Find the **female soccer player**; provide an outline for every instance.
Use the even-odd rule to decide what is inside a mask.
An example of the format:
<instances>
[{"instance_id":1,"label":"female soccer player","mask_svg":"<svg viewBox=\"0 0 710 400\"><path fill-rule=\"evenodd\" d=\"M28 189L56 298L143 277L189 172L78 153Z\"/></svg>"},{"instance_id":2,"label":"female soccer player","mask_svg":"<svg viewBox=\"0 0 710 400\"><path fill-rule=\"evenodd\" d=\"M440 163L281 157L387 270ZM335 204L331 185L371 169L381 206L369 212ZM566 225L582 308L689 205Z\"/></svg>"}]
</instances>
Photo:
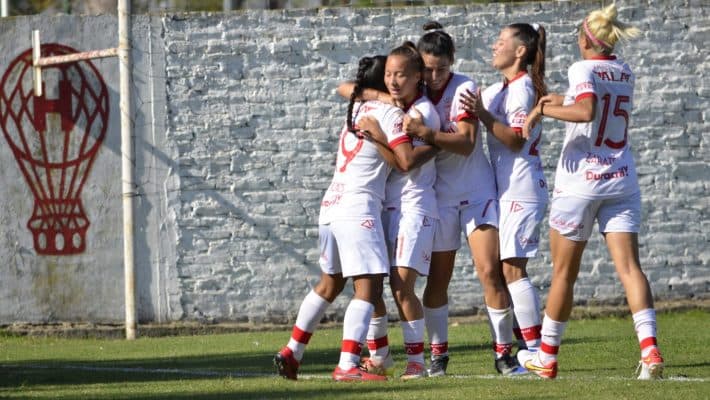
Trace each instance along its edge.
<instances>
[{"instance_id":1,"label":"female soccer player","mask_svg":"<svg viewBox=\"0 0 710 400\"><path fill-rule=\"evenodd\" d=\"M539 227L544 215L548 200L547 187L539 154L541 138L541 125L537 125L527 140L522 135L522 129L528 114L547 91L544 80L545 64L545 31L543 27L522 23L516 23L503 28L492 48L493 52L492 64L503 76L503 81L490 86L480 95L464 95L465 108L475 114L487 129L489 152L496 179L500 209L499 214L500 256L506 281L513 305L513 310L519 325L520 332L527 348L540 348L540 303L538 293L527 276L526 267L528 259L535 256L538 249L540 232Z\"/></svg>"},{"instance_id":2,"label":"female soccer player","mask_svg":"<svg viewBox=\"0 0 710 400\"><path fill-rule=\"evenodd\" d=\"M436 149L415 138L412 142L416 152L421 154L421 165L404 172L393 170L388 178L386 189L385 209L383 219L390 260L390 286L399 312L408 362L405 371L400 377L404 380L414 379L426 376L424 356L424 322L422 305L415 292L416 279L420 275L428 275L434 234L438 218L434 186L436 175L434 156ZM433 128L439 128L439 117L433 105L423 93L423 74L424 64L413 43L407 42L389 53L385 70L385 83L389 93L388 99L402 108L404 112L409 112L424 119L426 125ZM387 339L387 319L384 301L376 305L368 336L368 345L371 357L363 363L368 372L386 374L393 364ZM338 90L343 94L348 94L351 84L345 83Z\"/></svg>"},{"instance_id":3,"label":"female soccer player","mask_svg":"<svg viewBox=\"0 0 710 400\"><path fill-rule=\"evenodd\" d=\"M651 292L646 276L641 270L638 251L638 234L641 216L640 190L628 141L628 126L631 113L635 77L628 65L611 54L618 40L636 37L640 31L617 20L617 8L613 3L605 8L591 12L579 26L578 43L582 59L571 66L568 73L569 88L565 96L551 94L543 97L528 117L522 132L527 136L543 115L567 122L566 134L557 169L550 214L550 243L553 268L553 275L542 326L542 344L539 351L520 351L517 357L526 368L544 378L555 378L558 370L557 356L562 337L573 306L573 287L579 272L583 251L591 234L593 221L597 222L626 293L641 351L639 379L653 379L662 377L663 361L656 342L656 319Z\"/></svg>"},{"instance_id":4,"label":"female soccer player","mask_svg":"<svg viewBox=\"0 0 710 400\"><path fill-rule=\"evenodd\" d=\"M431 266L423 298L425 320L431 347L431 364L429 372L431 376L444 376L448 362L448 287L453 271L456 252L460 246L461 231L465 233L472 254L475 267L483 289L492 330L495 352L495 367L500 373L507 374L521 372L517 362L511 355L513 315L499 260L498 233L498 207L494 173L483 151L482 143L478 138L478 122L474 114L464 111L461 99L466 90L476 93L476 83L464 75L450 72L454 59L454 42L438 22L429 22L423 26L427 32L418 40L417 47L425 63L425 78L428 96L433 102L441 120L441 127L437 129L428 128L418 118L405 117L405 132L443 149L436 157L437 180L435 185L440 221L435 235Z\"/></svg>"},{"instance_id":5,"label":"female soccer player","mask_svg":"<svg viewBox=\"0 0 710 400\"><path fill-rule=\"evenodd\" d=\"M319 220L319 229L321 280L303 301L289 343L275 356L274 361L279 374L287 378L296 379L298 367L306 345L327 307L343 289L346 279L352 276L355 293L345 312L340 360L332 375L337 381L384 380L382 376L369 374L359 368L361 346L364 340L375 303L381 297L383 279L389 271L381 221L381 214L385 183L390 168L381 154L377 144L363 135L358 122L367 116L374 117L385 130L390 148L410 140L401 130L403 113L398 108L379 102L354 102L355 97L364 87L384 89L383 76L386 56L364 57L360 60L354 93L348 108L346 125L341 133L334 177L322 201Z\"/></svg>"}]
</instances>

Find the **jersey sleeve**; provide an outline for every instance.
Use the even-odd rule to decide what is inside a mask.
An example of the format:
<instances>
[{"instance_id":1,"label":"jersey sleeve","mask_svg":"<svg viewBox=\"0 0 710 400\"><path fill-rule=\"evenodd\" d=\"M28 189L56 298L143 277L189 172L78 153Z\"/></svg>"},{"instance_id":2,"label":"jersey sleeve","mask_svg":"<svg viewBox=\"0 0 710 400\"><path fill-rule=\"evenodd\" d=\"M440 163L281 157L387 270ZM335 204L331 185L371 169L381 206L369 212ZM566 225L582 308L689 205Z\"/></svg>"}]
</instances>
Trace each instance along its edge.
<instances>
[{"instance_id":1,"label":"jersey sleeve","mask_svg":"<svg viewBox=\"0 0 710 400\"><path fill-rule=\"evenodd\" d=\"M461 104L462 95L467 90L475 94L478 86L472 80L468 80L458 86L454 95L453 101L451 105L450 120L458 122L464 119L479 120L474 114L465 111L463 104Z\"/></svg>"},{"instance_id":2,"label":"jersey sleeve","mask_svg":"<svg viewBox=\"0 0 710 400\"><path fill-rule=\"evenodd\" d=\"M534 88L527 86L518 86L516 90L510 92L506 106L506 122L516 133L520 134L527 118L529 111L533 108L535 99L535 93Z\"/></svg>"},{"instance_id":3,"label":"jersey sleeve","mask_svg":"<svg viewBox=\"0 0 710 400\"><path fill-rule=\"evenodd\" d=\"M568 71L568 78L570 91L576 102L578 102L583 99L590 96L595 97L595 87L592 72L586 65L578 61L577 63L573 64Z\"/></svg>"},{"instance_id":4,"label":"jersey sleeve","mask_svg":"<svg viewBox=\"0 0 710 400\"><path fill-rule=\"evenodd\" d=\"M404 112L395 107L390 107L384 114L381 121L379 121L382 128L387 137L389 147L393 149L398 145L405 142L411 142L411 138L403 131L403 122Z\"/></svg>"},{"instance_id":5,"label":"jersey sleeve","mask_svg":"<svg viewBox=\"0 0 710 400\"><path fill-rule=\"evenodd\" d=\"M439 115L435 108L430 104L429 102L417 105L414 107L421 113L425 126L430 128L436 130L440 129L441 124Z\"/></svg>"}]
</instances>

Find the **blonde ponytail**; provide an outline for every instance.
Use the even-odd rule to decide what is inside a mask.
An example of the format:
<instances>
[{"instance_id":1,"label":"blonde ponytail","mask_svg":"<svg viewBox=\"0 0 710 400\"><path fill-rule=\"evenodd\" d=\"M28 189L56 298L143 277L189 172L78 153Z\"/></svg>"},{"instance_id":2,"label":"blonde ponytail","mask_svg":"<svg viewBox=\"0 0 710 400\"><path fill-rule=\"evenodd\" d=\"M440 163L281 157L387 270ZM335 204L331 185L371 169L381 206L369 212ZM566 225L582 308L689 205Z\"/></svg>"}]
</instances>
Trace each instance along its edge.
<instances>
[{"instance_id":1,"label":"blonde ponytail","mask_svg":"<svg viewBox=\"0 0 710 400\"><path fill-rule=\"evenodd\" d=\"M581 31L585 33L593 43L596 51L603 53L610 53L618 41L625 41L637 37L642 32L637 28L622 22L617 19L618 12L615 3L613 3L599 10L592 11L583 22L583 26Z\"/></svg>"}]
</instances>

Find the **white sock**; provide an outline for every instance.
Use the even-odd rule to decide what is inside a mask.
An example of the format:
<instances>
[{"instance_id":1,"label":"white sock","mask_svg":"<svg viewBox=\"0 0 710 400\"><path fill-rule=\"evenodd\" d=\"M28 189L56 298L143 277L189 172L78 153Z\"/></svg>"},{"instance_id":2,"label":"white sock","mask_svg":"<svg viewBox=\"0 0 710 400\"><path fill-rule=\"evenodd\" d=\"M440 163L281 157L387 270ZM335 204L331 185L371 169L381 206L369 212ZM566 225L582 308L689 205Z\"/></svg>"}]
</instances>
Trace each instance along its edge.
<instances>
[{"instance_id":1,"label":"white sock","mask_svg":"<svg viewBox=\"0 0 710 400\"><path fill-rule=\"evenodd\" d=\"M424 365L424 334L425 324L423 319L418 320L410 321L401 321L400 323L403 333L404 345L408 362L416 362Z\"/></svg>"},{"instance_id":2,"label":"white sock","mask_svg":"<svg viewBox=\"0 0 710 400\"><path fill-rule=\"evenodd\" d=\"M514 314L519 326L522 335L528 348L539 348L541 335L540 301L537 291L528 278L523 278L507 285L508 287L512 302Z\"/></svg>"},{"instance_id":3,"label":"white sock","mask_svg":"<svg viewBox=\"0 0 710 400\"><path fill-rule=\"evenodd\" d=\"M541 332L542 336L541 340L540 355L541 360L546 363L552 360L556 360L560 345L562 336L566 328L567 322L563 322L552 320L549 316L545 315L543 320Z\"/></svg>"},{"instance_id":4,"label":"white sock","mask_svg":"<svg viewBox=\"0 0 710 400\"><path fill-rule=\"evenodd\" d=\"M388 335L388 320L386 315L382 317L375 317L371 318L367 334L367 343L369 351L371 357L386 357L389 352Z\"/></svg>"},{"instance_id":5,"label":"white sock","mask_svg":"<svg viewBox=\"0 0 710 400\"><path fill-rule=\"evenodd\" d=\"M340 356L339 367L344 370L348 370L359 365L362 344L366 339L368 328L374 309L374 305L368 302L357 299L352 299L349 304L345 312L343 324L343 337Z\"/></svg>"},{"instance_id":6,"label":"white sock","mask_svg":"<svg viewBox=\"0 0 710 400\"><path fill-rule=\"evenodd\" d=\"M295 324L293 328L291 337L288 342L287 347L291 349L295 358L299 361L302 359L305 348L309 341L311 336L318 324L322 319L327 309L331 304L312 290L305 296L300 307Z\"/></svg>"},{"instance_id":7,"label":"white sock","mask_svg":"<svg viewBox=\"0 0 710 400\"><path fill-rule=\"evenodd\" d=\"M498 358L507 353L509 353L512 346L512 337L513 319L510 307L503 309L496 309L487 306L487 309L489 317L489 325L494 343L496 356Z\"/></svg>"},{"instance_id":8,"label":"white sock","mask_svg":"<svg viewBox=\"0 0 710 400\"><path fill-rule=\"evenodd\" d=\"M654 309L644 309L633 314L634 326L641 349L641 356L646 357L652 349L657 348L656 337L656 314Z\"/></svg>"},{"instance_id":9,"label":"white sock","mask_svg":"<svg viewBox=\"0 0 710 400\"><path fill-rule=\"evenodd\" d=\"M431 357L448 355L448 304L443 305L443 306L436 308L423 307L424 311L424 319L429 340L431 349Z\"/></svg>"}]
</instances>

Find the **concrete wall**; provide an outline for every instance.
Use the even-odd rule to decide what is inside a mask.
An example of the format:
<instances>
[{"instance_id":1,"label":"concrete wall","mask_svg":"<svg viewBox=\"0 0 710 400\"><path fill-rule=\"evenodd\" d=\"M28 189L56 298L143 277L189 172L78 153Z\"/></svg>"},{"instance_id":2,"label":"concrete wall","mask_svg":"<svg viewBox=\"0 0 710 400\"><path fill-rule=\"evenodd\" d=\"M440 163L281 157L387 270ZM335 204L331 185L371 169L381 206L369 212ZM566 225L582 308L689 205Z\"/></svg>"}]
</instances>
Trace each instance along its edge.
<instances>
[{"instance_id":1,"label":"concrete wall","mask_svg":"<svg viewBox=\"0 0 710 400\"><path fill-rule=\"evenodd\" d=\"M319 201L331 178L336 142L347 104L333 93L338 81L352 78L358 57L384 52L405 40L417 40L423 23L431 19L441 21L458 45L455 70L473 76L483 87L501 79L489 65L490 47L501 26L518 21L540 22L548 29L548 85L556 93L566 90L566 68L577 59L575 25L599 2L536 3L370 9L331 9L136 16L133 21L134 88L137 192L136 205L136 258L139 320L161 322L181 320L292 322L301 300L318 277L317 220ZM708 192L710 171L707 138L710 91L706 45L710 40L709 6L703 1L647 1L623 2L620 16L645 31L641 38L619 49L619 54L631 63L638 77L630 136L636 157L643 194L644 223L640 236L640 255L657 299L706 298L710 295ZM3 189L0 193L0 323L72 321L119 322L123 319L123 287L118 60L106 59L93 62L109 89L108 129L80 195L90 224L83 253L72 255L39 255L26 222L33 216L34 197L7 142L0 141L0 174ZM0 19L0 73L5 73L14 59L30 47L30 30L40 28L44 42L55 42L83 51L116 46L115 17L35 17ZM589 242L576 290L577 300L583 303L620 303L624 295L599 235ZM482 304L482 294L466 249L460 250L450 292L453 313L474 314ZM547 177L551 183L563 136L561 123L546 122L543 151ZM536 285L546 294L551 274L548 243L544 239L540 256L530 262L529 270ZM343 296L328 312L332 319L341 316L348 296ZM56 97L56 76L47 75L48 99ZM4 107L17 99L0 87ZM21 86L32 85L27 73ZM59 126L50 112L47 122Z\"/></svg>"}]
</instances>

